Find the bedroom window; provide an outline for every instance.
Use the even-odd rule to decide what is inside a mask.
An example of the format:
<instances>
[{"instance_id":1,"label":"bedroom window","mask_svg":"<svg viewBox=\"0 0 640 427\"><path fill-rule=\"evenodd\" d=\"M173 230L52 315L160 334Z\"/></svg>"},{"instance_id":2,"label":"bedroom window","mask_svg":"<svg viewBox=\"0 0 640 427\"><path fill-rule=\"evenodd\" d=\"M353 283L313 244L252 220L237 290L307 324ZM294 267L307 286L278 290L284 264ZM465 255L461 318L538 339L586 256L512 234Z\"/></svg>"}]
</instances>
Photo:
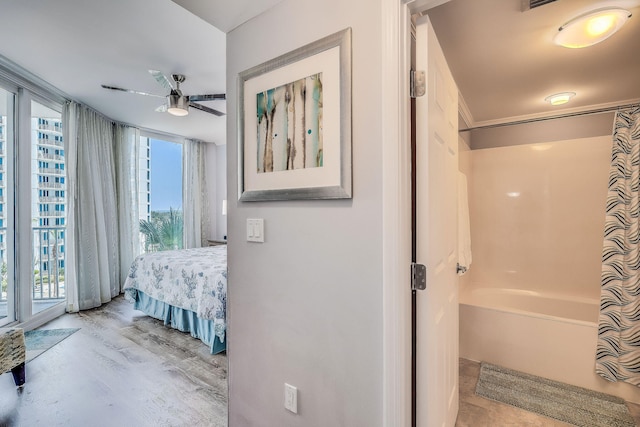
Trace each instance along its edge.
<instances>
[{"instance_id":1,"label":"bedroom window","mask_svg":"<svg viewBox=\"0 0 640 427\"><path fill-rule=\"evenodd\" d=\"M13 226L13 218L6 206L11 206L13 202L7 196L11 193L6 189L10 189L13 183L9 169L12 163L8 161L13 151L14 131L13 127L14 115L14 94L0 87L0 155L2 162L0 169L0 205L2 212L0 216L0 326L16 320L15 312L16 308L16 289L14 285L13 274L14 270L11 266L13 247L13 231L9 228Z\"/></svg>"},{"instance_id":2,"label":"bedroom window","mask_svg":"<svg viewBox=\"0 0 640 427\"><path fill-rule=\"evenodd\" d=\"M64 271L64 240L66 208L65 187L65 163L61 113L32 100L31 105L31 119L32 139L31 144L32 164L37 166L30 172L37 177L32 188L32 200L37 202L32 204L33 273L31 294L32 298L32 314L37 313L65 300Z\"/></svg>"},{"instance_id":3,"label":"bedroom window","mask_svg":"<svg viewBox=\"0 0 640 427\"><path fill-rule=\"evenodd\" d=\"M63 97L8 71L0 79L0 326L16 322L20 323L28 322L33 327L50 320L64 311L65 292L64 283L64 235L52 230L55 221L59 230L64 230L67 207L64 197L66 172L64 157L64 141L62 133L62 112Z\"/></svg>"},{"instance_id":4,"label":"bedroom window","mask_svg":"<svg viewBox=\"0 0 640 427\"><path fill-rule=\"evenodd\" d=\"M181 143L141 135L140 144L139 201L141 253L153 252L183 248L183 207L182 166L183 148Z\"/></svg>"}]
</instances>

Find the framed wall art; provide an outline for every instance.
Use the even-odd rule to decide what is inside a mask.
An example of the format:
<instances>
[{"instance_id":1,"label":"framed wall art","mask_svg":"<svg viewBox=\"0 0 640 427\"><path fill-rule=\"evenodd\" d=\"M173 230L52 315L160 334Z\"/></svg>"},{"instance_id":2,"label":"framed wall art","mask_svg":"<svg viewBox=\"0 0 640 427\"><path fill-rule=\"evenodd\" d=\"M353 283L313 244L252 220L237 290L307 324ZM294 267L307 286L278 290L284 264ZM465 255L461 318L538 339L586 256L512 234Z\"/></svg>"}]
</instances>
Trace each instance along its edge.
<instances>
[{"instance_id":1,"label":"framed wall art","mask_svg":"<svg viewBox=\"0 0 640 427\"><path fill-rule=\"evenodd\" d=\"M348 28L245 71L239 74L238 132L239 186L239 201L247 201L352 198L351 167L351 29Z\"/></svg>"}]
</instances>

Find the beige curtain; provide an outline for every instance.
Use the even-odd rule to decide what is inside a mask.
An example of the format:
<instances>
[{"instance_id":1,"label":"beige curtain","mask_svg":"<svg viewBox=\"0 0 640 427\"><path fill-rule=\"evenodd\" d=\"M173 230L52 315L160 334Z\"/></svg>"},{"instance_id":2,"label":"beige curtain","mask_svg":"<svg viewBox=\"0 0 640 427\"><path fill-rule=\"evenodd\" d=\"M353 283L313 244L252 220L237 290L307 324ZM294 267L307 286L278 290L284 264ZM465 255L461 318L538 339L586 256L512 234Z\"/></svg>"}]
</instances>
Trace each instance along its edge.
<instances>
[{"instance_id":1,"label":"beige curtain","mask_svg":"<svg viewBox=\"0 0 640 427\"><path fill-rule=\"evenodd\" d=\"M207 189L205 167L205 157L206 147L204 142L195 140L187 140L184 142L183 159L183 213L184 217L183 228L184 248L202 247L206 241L206 234L208 227L208 208Z\"/></svg>"},{"instance_id":2,"label":"beige curtain","mask_svg":"<svg viewBox=\"0 0 640 427\"><path fill-rule=\"evenodd\" d=\"M63 111L65 150L68 161L68 225L66 278L68 311L76 311L97 307L120 294L123 280L136 251L137 227L137 215L133 216L137 209L137 173L133 172L137 166L135 159L123 159L137 150L137 130L114 123L92 109L73 102L67 102Z\"/></svg>"}]
</instances>

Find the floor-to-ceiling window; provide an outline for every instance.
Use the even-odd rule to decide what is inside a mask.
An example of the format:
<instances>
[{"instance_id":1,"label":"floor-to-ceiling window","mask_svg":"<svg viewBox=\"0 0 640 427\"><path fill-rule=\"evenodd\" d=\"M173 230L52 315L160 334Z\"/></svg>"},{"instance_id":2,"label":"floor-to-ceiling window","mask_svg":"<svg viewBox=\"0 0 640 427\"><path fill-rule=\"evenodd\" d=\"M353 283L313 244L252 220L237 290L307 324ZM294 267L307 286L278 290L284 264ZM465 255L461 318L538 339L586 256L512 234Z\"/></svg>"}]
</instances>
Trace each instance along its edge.
<instances>
[{"instance_id":1,"label":"floor-to-ceiling window","mask_svg":"<svg viewBox=\"0 0 640 427\"><path fill-rule=\"evenodd\" d=\"M181 143L141 136L139 189L140 193L140 223L142 252L152 252L166 250L179 249L183 248L182 164L183 148Z\"/></svg>"},{"instance_id":2,"label":"floor-to-ceiling window","mask_svg":"<svg viewBox=\"0 0 640 427\"><path fill-rule=\"evenodd\" d=\"M13 216L12 202L9 191L13 186L11 155L14 144L14 104L15 98L14 94L0 87L0 325L6 324L16 320L16 292L13 271L13 233L11 229Z\"/></svg>"},{"instance_id":3,"label":"floor-to-ceiling window","mask_svg":"<svg viewBox=\"0 0 640 427\"><path fill-rule=\"evenodd\" d=\"M32 248L33 269L32 286L32 315L65 300L64 276L65 258L66 204L66 176L61 113L32 100L31 108L31 219L33 243Z\"/></svg>"},{"instance_id":4,"label":"floor-to-ceiling window","mask_svg":"<svg viewBox=\"0 0 640 427\"><path fill-rule=\"evenodd\" d=\"M32 328L64 312L65 290L64 284L66 217L66 175L61 114L63 100L16 76L15 80L0 78L0 326L17 322Z\"/></svg>"}]
</instances>

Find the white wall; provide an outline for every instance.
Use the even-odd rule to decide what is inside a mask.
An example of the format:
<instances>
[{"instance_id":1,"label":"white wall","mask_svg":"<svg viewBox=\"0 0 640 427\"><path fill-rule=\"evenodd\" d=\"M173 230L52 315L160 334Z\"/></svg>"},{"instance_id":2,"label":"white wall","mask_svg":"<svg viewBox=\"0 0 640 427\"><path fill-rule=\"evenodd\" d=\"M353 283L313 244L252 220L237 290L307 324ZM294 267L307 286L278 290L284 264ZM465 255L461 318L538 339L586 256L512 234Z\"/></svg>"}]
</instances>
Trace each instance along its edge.
<instances>
[{"instance_id":1,"label":"white wall","mask_svg":"<svg viewBox=\"0 0 640 427\"><path fill-rule=\"evenodd\" d=\"M207 239L220 240L227 234L226 227L226 216L222 216L222 202L226 197L226 187L227 183L226 172L226 145L206 144L206 149L205 158L209 216L209 225L206 233Z\"/></svg>"},{"instance_id":2,"label":"white wall","mask_svg":"<svg viewBox=\"0 0 640 427\"><path fill-rule=\"evenodd\" d=\"M382 154L380 94L381 28L380 3L363 0L341 1L286 0L227 35L228 141L227 157L229 214L228 219L229 256L228 304L229 406L230 426L325 426L374 427L382 425ZM352 27L353 63L353 200L329 201L237 202L237 73L347 27ZM245 222L247 218L265 218L265 244L245 242ZM282 407L285 381L299 388L298 415L288 412Z\"/></svg>"},{"instance_id":3,"label":"white wall","mask_svg":"<svg viewBox=\"0 0 640 427\"><path fill-rule=\"evenodd\" d=\"M227 172L226 161L227 163L226 145L218 145L216 151L217 151L216 174L217 179L216 182L216 204L215 209L217 221L215 231L216 229L215 239L220 240L226 237L227 233L227 216L222 214L222 201L227 199L227 177L226 170Z\"/></svg>"},{"instance_id":4,"label":"white wall","mask_svg":"<svg viewBox=\"0 0 640 427\"><path fill-rule=\"evenodd\" d=\"M459 171L465 175L467 180L467 198L470 208L471 192L471 184L473 168L472 161L472 152L468 141L464 137L464 133L458 137L459 167ZM459 287L466 287L470 282L471 272L471 268L476 268L472 261L471 267L467 273L459 277ZM473 254L473 242L471 242L472 248L472 256Z\"/></svg>"},{"instance_id":5,"label":"white wall","mask_svg":"<svg viewBox=\"0 0 640 427\"><path fill-rule=\"evenodd\" d=\"M604 230L605 209L611 148L611 135L571 140L475 150L471 151L470 210L473 263L468 275L471 282L490 287L504 287L599 299L602 245Z\"/></svg>"}]
</instances>

